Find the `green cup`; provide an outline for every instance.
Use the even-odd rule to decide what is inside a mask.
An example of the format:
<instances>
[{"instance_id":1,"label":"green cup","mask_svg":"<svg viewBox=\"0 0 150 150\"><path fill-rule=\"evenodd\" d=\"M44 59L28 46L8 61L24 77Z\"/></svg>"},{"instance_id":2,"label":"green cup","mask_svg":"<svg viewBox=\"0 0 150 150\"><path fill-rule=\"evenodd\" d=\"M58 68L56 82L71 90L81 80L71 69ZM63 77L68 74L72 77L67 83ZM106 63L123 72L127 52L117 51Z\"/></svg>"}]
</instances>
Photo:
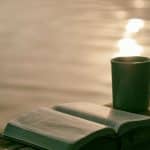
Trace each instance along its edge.
<instances>
[{"instance_id":1,"label":"green cup","mask_svg":"<svg viewBox=\"0 0 150 150\"><path fill-rule=\"evenodd\" d=\"M149 103L149 91L150 71L150 58L146 57L134 56L132 57L118 57L114 58L111 60L112 78L112 82L113 102L113 106L115 109L119 109L131 112L139 113L142 112L147 111Z\"/></svg>"}]
</instances>

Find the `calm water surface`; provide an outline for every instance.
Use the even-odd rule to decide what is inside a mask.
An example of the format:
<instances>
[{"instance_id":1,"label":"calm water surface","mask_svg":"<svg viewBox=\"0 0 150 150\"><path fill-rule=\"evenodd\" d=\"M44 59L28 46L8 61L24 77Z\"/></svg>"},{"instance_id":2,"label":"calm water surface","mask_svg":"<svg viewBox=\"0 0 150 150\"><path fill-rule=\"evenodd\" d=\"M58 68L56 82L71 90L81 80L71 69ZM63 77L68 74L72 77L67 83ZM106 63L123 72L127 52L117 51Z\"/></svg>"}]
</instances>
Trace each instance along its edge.
<instances>
[{"instance_id":1,"label":"calm water surface","mask_svg":"<svg viewBox=\"0 0 150 150\"><path fill-rule=\"evenodd\" d=\"M150 0L60 0L31 0L16 0L10 1L6 0L0 2L0 115L1 119L0 124L1 129L7 121L23 112L33 109L40 106L50 106L59 103L77 101L85 101L94 102L100 104L111 102L112 98L111 89L110 60L112 57L119 56L137 55L150 56L150 46L149 42L150 32Z\"/></svg>"}]
</instances>

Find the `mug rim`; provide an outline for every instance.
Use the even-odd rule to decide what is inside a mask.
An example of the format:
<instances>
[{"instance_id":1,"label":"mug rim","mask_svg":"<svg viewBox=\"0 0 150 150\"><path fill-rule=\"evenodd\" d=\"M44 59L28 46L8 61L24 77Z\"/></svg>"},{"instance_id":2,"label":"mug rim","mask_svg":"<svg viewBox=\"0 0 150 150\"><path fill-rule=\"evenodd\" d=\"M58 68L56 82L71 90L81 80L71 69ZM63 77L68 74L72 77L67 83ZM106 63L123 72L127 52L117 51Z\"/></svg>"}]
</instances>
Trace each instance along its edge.
<instances>
[{"instance_id":1,"label":"mug rim","mask_svg":"<svg viewBox=\"0 0 150 150\"><path fill-rule=\"evenodd\" d=\"M124 64L137 64L146 63L150 63L150 58L149 57L139 56L130 56L126 57L116 57L111 59L112 64L113 63Z\"/></svg>"}]
</instances>

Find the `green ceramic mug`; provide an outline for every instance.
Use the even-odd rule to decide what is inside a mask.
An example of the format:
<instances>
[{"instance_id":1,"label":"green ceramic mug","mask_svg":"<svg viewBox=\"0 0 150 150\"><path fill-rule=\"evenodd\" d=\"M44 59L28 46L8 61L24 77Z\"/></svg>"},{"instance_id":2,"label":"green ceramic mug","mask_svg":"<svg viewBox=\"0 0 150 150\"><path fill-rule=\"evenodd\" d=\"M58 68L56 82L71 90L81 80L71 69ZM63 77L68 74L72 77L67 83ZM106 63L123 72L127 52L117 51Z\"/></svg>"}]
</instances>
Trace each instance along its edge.
<instances>
[{"instance_id":1,"label":"green ceramic mug","mask_svg":"<svg viewBox=\"0 0 150 150\"><path fill-rule=\"evenodd\" d=\"M146 57L136 56L132 56L134 57L119 57L113 58L111 61L112 75L112 82L113 102L113 106L114 108L137 113L146 111L148 109L149 101L149 91L150 71L150 58Z\"/></svg>"}]
</instances>

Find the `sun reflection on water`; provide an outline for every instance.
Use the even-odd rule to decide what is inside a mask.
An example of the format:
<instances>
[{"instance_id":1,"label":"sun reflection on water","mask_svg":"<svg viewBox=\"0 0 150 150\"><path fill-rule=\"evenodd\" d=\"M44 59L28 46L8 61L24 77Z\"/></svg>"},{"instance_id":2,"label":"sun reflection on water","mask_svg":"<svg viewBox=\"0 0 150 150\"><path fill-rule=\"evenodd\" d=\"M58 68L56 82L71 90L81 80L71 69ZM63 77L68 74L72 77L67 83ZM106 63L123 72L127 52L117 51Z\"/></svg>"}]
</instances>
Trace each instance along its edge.
<instances>
[{"instance_id":1,"label":"sun reflection on water","mask_svg":"<svg viewBox=\"0 0 150 150\"><path fill-rule=\"evenodd\" d=\"M140 55L142 53L143 49L143 47L137 43L137 41L131 38L124 38L118 41L118 45L117 45L119 48L119 54L118 52L119 56L129 56Z\"/></svg>"},{"instance_id":2,"label":"sun reflection on water","mask_svg":"<svg viewBox=\"0 0 150 150\"><path fill-rule=\"evenodd\" d=\"M141 45L134 39L133 35L137 34L144 26L144 21L142 19L134 18L133 19L129 19L125 28L125 32L123 38L122 38L118 41L117 46L119 49L119 51L114 55L117 56L136 56L141 55L144 50L142 46L143 45Z\"/></svg>"},{"instance_id":3,"label":"sun reflection on water","mask_svg":"<svg viewBox=\"0 0 150 150\"><path fill-rule=\"evenodd\" d=\"M138 19L134 18L136 19L129 19L127 24L126 27L126 33L130 34L139 32L144 26L144 21L142 19Z\"/></svg>"},{"instance_id":4,"label":"sun reflection on water","mask_svg":"<svg viewBox=\"0 0 150 150\"><path fill-rule=\"evenodd\" d=\"M134 0L133 3L134 7L139 8L144 8L146 6L145 2L147 1L141 0Z\"/></svg>"}]
</instances>

